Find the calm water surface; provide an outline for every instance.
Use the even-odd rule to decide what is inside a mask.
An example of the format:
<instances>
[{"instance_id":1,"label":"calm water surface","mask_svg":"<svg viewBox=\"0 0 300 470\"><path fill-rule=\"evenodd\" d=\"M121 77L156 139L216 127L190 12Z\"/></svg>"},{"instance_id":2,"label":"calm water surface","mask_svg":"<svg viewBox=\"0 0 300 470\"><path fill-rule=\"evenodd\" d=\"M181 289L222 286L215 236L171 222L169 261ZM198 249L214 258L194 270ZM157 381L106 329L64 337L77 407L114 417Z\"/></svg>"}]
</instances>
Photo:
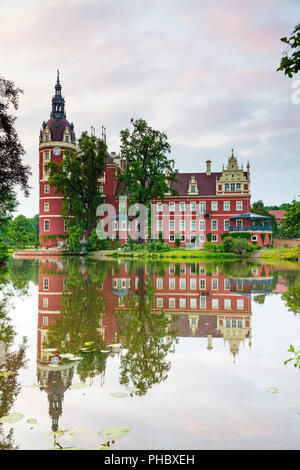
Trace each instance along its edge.
<instances>
[{"instance_id":1,"label":"calm water surface","mask_svg":"<svg viewBox=\"0 0 300 470\"><path fill-rule=\"evenodd\" d=\"M0 271L0 418L20 412L19 421L0 423L0 449L47 449L73 447L96 450L109 439L98 432L118 425L130 428L124 437L116 438L111 450L148 449L300 449L300 371L290 362L284 366L284 361L291 357L289 345L300 346L300 266L279 267L244 263L152 263L87 261L77 258L46 260L12 260L7 270Z\"/></svg>"}]
</instances>

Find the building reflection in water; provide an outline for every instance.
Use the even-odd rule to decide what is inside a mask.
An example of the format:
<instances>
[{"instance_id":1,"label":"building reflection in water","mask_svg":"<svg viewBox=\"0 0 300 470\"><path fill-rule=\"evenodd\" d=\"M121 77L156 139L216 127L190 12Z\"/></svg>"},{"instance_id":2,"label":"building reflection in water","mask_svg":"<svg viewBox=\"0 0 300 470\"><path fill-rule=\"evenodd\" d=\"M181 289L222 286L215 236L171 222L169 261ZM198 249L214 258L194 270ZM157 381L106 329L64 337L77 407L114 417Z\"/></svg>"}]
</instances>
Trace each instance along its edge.
<instances>
[{"instance_id":1,"label":"building reflection in water","mask_svg":"<svg viewBox=\"0 0 300 470\"><path fill-rule=\"evenodd\" d=\"M64 394L71 385L75 370L84 380L88 377L100 376L100 384L103 385L107 357L117 355L122 357L123 344L118 325L117 316L128 310L128 301L138 294L141 280L141 266L129 262L101 263L106 266L106 271L102 266L100 276L95 262L92 266L92 275L89 271L89 263L80 262L80 269L73 270L69 260L40 260L39 271L38 327L37 375L39 384L48 395L49 409L53 432L57 432L62 411ZM149 264L143 265L143 283L150 279L153 290L151 312L152 316L164 314L169 321L165 333L166 342L171 334L182 337L206 338L208 351L214 348L214 339L223 337L225 348L229 349L235 362L241 343L251 347L251 295L272 292L273 285L272 270L265 265L247 269L239 276L232 276L226 267L213 267L207 264L177 264L160 265L153 270ZM98 349L102 348L98 356L91 356L89 367L94 371L85 371L81 361L65 361L60 352L78 352L92 335L92 329L85 338L83 331L89 328L87 322L75 329L69 319L64 331L64 316L70 315L67 309L74 310L74 304L70 303L72 295L77 295L80 300L87 296L86 303L79 305L76 320L83 314L83 309L93 312L92 328L94 332L93 345L99 338ZM48 336L49 330L54 330L59 323L58 343L54 344ZM77 284L67 282L76 271ZM94 294L89 299L89 293L94 290ZM74 351L69 349L72 342Z\"/></svg>"}]
</instances>

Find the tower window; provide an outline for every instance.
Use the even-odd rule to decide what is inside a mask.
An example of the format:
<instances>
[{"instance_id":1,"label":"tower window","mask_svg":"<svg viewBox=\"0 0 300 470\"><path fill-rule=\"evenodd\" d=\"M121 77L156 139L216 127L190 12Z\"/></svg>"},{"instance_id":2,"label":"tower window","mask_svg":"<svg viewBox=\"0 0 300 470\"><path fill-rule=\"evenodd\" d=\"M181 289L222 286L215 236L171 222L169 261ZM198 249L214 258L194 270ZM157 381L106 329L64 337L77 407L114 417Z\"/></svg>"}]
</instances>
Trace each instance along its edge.
<instances>
[{"instance_id":1,"label":"tower window","mask_svg":"<svg viewBox=\"0 0 300 470\"><path fill-rule=\"evenodd\" d=\"M44 231L49 231L50 229L50 221L48 220L44 220Z\"/></svg>"},{"instance_id":2,"label":"tower window","mask_svg":"<svg viewBox=\"0 0 300 470\"><path fill-rule=\"evenodd\" d=\"M69 136L65 136L65 142L69 142Z\"/></svg>"},{"instance_id":3,"label":"tower window","mask_svg":"<svg viewBox=\"0 0 300 470\"><path fill-rule=\"evenodd\" d=\"M50 189L49 185L45 185L44 188L44 193L46 194L50 193Z\"/></svg>"}]
</instances>

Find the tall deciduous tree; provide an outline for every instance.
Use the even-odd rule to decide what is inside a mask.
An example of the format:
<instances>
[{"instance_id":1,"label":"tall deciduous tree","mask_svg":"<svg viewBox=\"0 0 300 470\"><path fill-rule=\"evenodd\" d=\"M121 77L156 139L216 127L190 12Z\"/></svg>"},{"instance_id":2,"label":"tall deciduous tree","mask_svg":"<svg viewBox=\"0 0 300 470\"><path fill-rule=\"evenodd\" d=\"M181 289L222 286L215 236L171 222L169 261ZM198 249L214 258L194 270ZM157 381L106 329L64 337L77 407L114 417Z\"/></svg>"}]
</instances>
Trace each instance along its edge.
<instances>
[{"instance_id":1,"label":"tall deciduous tree","mask_svg":"<svg viewBox=\"0 0 300 470\"><path fill-rule=\"evenodd\" d=\"M36 230L31 220L22 215L19 215L11 222L7 232L7 238L10 243L15 246L20 248L24 248L28 245L36 244L37 242Z\"/></svg>"},{"instance_id":2,"label":"tall deciduous tree","mask_svg":"<svg viewBox=\"0 0 300 470\"><path fill-rule=\"evenodd\" d=\"M13 81L4 78L0 75L0 246L0 264L6 259L5 246L3 240L5 230L17 205L15 190L16 185L21 187L27 197L29 190L28 180L31 173L28 166L22 164L22 158L25 152L20 142L15 126L16 117L10 114L11 105L15 110L18 109L19 94L23 91L19 88L15 88Z\"/></svg>"},{"instance_id":3,"label":"tall deciduous tree","mask_svg":"<svg viewBox=\"0 0 300 470\"><path fill-rule=\"evenodd\" d=\"M291 78L300 71L300 24L296 25L290 37L289 38L285 37L281 38L282 42L288 46L281 60L280 65L277 71L283 71L285 75Z\"/></svg>"},{"instance_id":4,"label":"tall deciduous tree","mask_svg":"<svg viewBox=\"0 0 300 470\"><path fill-rule=\"evenodd\" d=\"M288 209L284 219L283 218L282 225L283 231L289 236L295 237L299 237L300 235L300 201L293 200L291 207Z\"/></svg>"},{"instance_id":5,"label":"tall deciduous tree","mask_svg":"<svg viewBox=\"0 0 300 470\"><path fill-rule=\"evenodd\" d=\"M62 192L64 196L63 207L63 216L66 221L67 229L69 233L68 238L69 249L74 252L80 251L80 241L86 231L88 239L92 232L96 227L97 221L96 211L98 206L103 202L103 196L99 189L99 179L104 175L106 166L107 148L104 141L94 136L90 136L84 131L78 141L77 147L75 155L69 151L64 151L64 159L60 164L53 161L49 163L50 171L49 185L56 187L56 192Z\"/></svg>"},{"instance_id":6,"label":"tall deciduous tree","mask_svg":"<svg viewBox=\"0 0 300 470\"><path fill-rule=\"evenodd\" d=\"M141 119L136 120L130 119L133 126L132 132L128 129L122 130L120 134L121 142L120 150L122 158L125 163L123 169L118 171L119 187L119 195L123 194L127 196L131 204L139 203L149 207L150 201L154 198L160 198L164 200L166 193L175 195L178 194L177 190L169 185L171 182L178 181L176 177L178 172L174 167L174 160L168 159L167 155L171 150L170 144L168 143L166 134L150 127L145 120Z\"/></svg>"}]
</instances>

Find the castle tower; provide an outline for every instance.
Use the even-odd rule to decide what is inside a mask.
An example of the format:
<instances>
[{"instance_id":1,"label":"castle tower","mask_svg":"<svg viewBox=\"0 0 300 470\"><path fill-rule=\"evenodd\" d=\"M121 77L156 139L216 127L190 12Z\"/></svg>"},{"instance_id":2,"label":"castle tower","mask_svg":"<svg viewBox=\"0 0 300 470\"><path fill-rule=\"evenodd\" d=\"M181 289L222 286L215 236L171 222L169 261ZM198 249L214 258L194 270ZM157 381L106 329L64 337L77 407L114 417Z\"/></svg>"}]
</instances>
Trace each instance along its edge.
<instances>
[{"instance_id":1,"label":"castle tower","mask_svg":"<svg viewBox=\"0 0 300 470\"><path fill-rule=\"evenodd\" d=\"M64 220L62 214L63 195L55 192L55 188L49 186L49 170L47 170L47 165L51 160L60 163L63 159L63 152L67 150L72 151L76 149L75 143L76 143L73 123L70 124L66 118L65 105L65 101L61 93L62 89L58 70L55 88L55 93L52 99L52 107L50 117L47 122L43 122L40 132L39 143L39 217L40 243L43 245L56 245L59 240L59 235L66 235Z\"/></svg>"}]
</instances>

